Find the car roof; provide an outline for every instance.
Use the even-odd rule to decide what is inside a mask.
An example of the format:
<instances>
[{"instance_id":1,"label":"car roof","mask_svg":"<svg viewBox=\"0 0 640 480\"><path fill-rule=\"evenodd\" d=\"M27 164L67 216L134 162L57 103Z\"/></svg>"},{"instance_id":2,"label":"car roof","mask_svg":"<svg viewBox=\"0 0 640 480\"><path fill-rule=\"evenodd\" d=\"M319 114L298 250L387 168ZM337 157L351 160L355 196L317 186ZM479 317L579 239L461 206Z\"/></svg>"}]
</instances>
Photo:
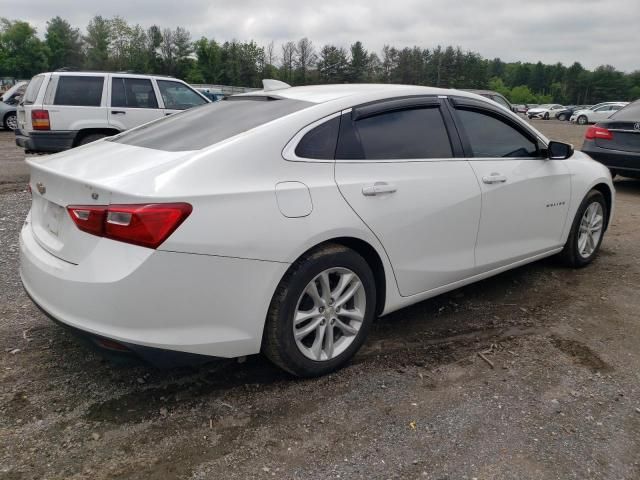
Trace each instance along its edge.
<instances>
[{"instance_id":1,"label":"car roof","mask_svg":"<svg viewBox=\"0 0 640 480\"><path fill-rule=\"evenodd\" d=\"M48 72L44 73L45 74L63 76L86 76L115 75L122 77L141 78L155 78L176 80L183 81L181 80L167 75L149 74L142 74L119 71L92 71L84 70L80 71L64 70L60 71Z\"/></svg>"},{"instance_id":2,"label":"car roof","mask_svg":"<svg viewBox=\"0 0 640 480\"><path fill-rule=\"evenodd\" d=\"M334 85L321 85L292 87L266 91L260 90L236 95L232 97L254 97L259 96L299 100L318 104L340 99L346 100L350 97L357 97L368 96L375 97L411 95L453 95L469 97L477 97L474 93L457 90L421 86L390 84L336 84Z\"/></svg>"}]
</instances>

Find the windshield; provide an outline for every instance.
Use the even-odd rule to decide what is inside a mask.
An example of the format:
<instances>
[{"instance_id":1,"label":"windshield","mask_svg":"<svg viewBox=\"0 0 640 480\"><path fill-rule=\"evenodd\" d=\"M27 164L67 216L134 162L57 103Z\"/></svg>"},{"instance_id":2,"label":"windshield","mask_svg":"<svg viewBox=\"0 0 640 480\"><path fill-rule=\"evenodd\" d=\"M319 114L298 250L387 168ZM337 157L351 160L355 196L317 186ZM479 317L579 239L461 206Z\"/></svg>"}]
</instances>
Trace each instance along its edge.
<instances>
[{"instance_id":1,"label":"windshield","mask_svg":"<svg viewBox=\"0 0 640 480\"><path fill-rule=\"evenodd\" d=\"M640 122L640 100L636 100L636 101L626 106L615 113L608 119L612 120L627 121Z\"/></svg>"},{"instance_id":2,"label":"windshield","mask_svg":"<svg viewBox=\"0 0 640 480\"><path fill-rule=\"evenodd\" d=\"M18 90L26 85L26 82L19 82L13 86L2 95L1 100L2 102L6 101L12 97Z\"/></svg>"},{"instance_id":3,"label":"windshield","mask_svg":"<svg viewBox=\"0 0 640 480\"><path fill-rule=\"evenodd\" d=\"M313 103L289 99L280 99L276 100L265 97L244 98L236 97L235 99L206 104L143 126L123 134L112 140L118 143L166 151L179 151L198 150L212 145L294 112L310 107Z\"/></svg>"}]
</instances>

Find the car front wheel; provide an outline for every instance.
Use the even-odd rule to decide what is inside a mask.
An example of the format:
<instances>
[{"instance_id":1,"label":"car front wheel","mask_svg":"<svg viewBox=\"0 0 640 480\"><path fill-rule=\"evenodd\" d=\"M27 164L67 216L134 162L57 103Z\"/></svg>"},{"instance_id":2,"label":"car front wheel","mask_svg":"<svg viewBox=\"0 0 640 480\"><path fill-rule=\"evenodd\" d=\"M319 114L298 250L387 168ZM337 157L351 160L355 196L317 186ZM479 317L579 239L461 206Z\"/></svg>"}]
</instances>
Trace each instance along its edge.
<instances>
[{"instance_id":1,"label":"car front wheel","mask_svg":"<svg viewBox=\"0 0 640 480\"><path fill-rule=\"evenodd\" d=\"M578 124L582 125L586 125L588 122L588 120L586 116L582 115L578 117L577 122Z\"/></svg>"},{"instance_id":2,"label":"car front wheel","mask_svg":"<svg viewBox=\"0 0 640 480\"><path fill-rule=\"evenodd\" d=\"M262 352L275 364L296 376L307 377L319 376L338 369L354 356L366 338L375 314L376 302L376 288L373 273L365 260L356 252L341 245L331 244L310 252L293 264L279 285L270 305L263 337Z\"/></svg>"},{"instance_id":3,"label":"car front wheel","mask_svg":"<svg viewBox=\"0 0 640 480\"><path fill-rule=\"evenodd\" d=\"M561 114L559 115L558 115L557 119L561 121L565 121L567 119L565 114Z\"/></svg>"},{"instance_id":4,"label":"car front wheel","mask_svg":"<svg viewBox=\"0 0 640 480\"><path fill-rule=\"evenodd\" d=\"M601 245L605 228L608 211L607 205L604 197L602 193L596 190L591 190L587 195L581 204L574 219L569 237L561 254L563 261L570 266L575 267L583 267L589 264L595 257Z\"/></svg>"},{"instance_id":5,"label":"car front wheel","mask_svg":"<svg viewBox=\"0 0 640 480\"><path fill-rule=\"evenodd\" d=\"M17 118L16 113L10 113L5 116L3 124L4 128L7 130L13 131L17 129Z\"/></svg>"}]
</instances>

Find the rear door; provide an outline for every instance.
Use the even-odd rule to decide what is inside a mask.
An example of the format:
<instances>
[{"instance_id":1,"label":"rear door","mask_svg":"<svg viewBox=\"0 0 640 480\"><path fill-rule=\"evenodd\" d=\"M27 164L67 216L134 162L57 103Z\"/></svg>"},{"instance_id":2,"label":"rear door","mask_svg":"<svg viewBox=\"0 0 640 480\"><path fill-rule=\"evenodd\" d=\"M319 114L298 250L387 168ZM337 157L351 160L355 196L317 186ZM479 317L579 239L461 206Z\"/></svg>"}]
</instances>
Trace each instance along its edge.
<instances>
[{"instance_id":1,"label":"rear door","mask_svg":"<svg viewBox=\"0 0 640 480\"><path fill-rule=\"evenodd\" d=\"M348 203L379 239L390 259L401 295L409 296L449 284L470 276L474 268L474 249L480 214L480 190L474 174L468 162L454 156L461 151L458 138L453 136L446 126L445 121L452 127L447 111L442 111L440 99L428 98L396 99L356 108L342 115L336 158L335 177L340 191Z\"/></svg>"},{"instance_id":2,"label":"rear door","mask_svg":"<svg viewBox=\"0 0 640 480\"><path fill-rule=\"evenodd\" d=\"M185 84L174 80L155 79L163 102L164 114L169 115L197 106L210 102L206 98Z\"/></svg>"},{"instance_id":3,"label":"rear door","mask_svg":"<svg viewBox=\"0 0 640 480\"><path fill-rule=\"evenodd\" d=\"M561 245L563 228L567 217L571 185L568 168L562 162L547 159L534 134L502 112L469 99L457 99L454 113L467 158L475 173L482 190L482 211L476 249L476 259L478 273L491 270L553 249Z\"/></svg>"},{"instance_id":4,"label":"rear door","mask_svg":"<svg viewBox=\"0 0 640 480\"><path fill-rule=\"evenodd\" d=\"M153 84L150 78L123 77L112 76L110 80L109 107L108 112L110 125L121 131L130 129L161 117L165 114L160 107Z\"/></svg>"},{"instance_id":5,"label":"rear door","mask_svg":"<svg viewBox=\"0 0 640 480\"><path fill-rule=\"evenodd\" d=\"M599 107L593 111L593 113L589 115L589 120L591 123L595 123L606 120L610 116L618 110L612 110L613 105L605 105L600 107Z\"/></svg>"}]
</instances>

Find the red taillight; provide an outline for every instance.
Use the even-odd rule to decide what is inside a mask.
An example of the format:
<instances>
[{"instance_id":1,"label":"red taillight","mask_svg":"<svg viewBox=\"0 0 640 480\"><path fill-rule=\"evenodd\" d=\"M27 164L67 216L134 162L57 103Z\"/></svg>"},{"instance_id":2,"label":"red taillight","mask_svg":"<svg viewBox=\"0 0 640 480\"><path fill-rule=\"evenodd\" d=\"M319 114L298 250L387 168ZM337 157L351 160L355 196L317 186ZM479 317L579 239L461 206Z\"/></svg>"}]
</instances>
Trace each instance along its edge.
<instances>
[{"instance_id":1,"label":"red taillight","mask_svg":"<svg viewBox=\"0 0 640 480\"><path fill-rule=\"evenodd\" d=\"M46 110L32 110L31 112L32 126L34 130L50 130L50 123L49 112Z\"/></svg>"},{"instance_id":2,"label":"red taillight","mask_svg":"<svg viewBox=\"0 0 640 480\"><path fill-rule=\"evenodd\" d=\"M79 229L88 233L120 241L155 249L167 239L189 215L192 210L192 205L185 203L170 203L168 204L141 204L98 206L71 206L67 208L72 219Z\"/></svg>"},{"instance_id":3,"label":"red taillight","mask_svg":"<svg viewBox=\"0 0 640 480\"><path fill-rule=\"evenodd\" d=\"M613 133L609 130L605 128L596 125L594 126L590 126L587 130L585 134L585 138L592 140L596 139L607 140L613 140Z\"/></svg>"}]
</instances>

